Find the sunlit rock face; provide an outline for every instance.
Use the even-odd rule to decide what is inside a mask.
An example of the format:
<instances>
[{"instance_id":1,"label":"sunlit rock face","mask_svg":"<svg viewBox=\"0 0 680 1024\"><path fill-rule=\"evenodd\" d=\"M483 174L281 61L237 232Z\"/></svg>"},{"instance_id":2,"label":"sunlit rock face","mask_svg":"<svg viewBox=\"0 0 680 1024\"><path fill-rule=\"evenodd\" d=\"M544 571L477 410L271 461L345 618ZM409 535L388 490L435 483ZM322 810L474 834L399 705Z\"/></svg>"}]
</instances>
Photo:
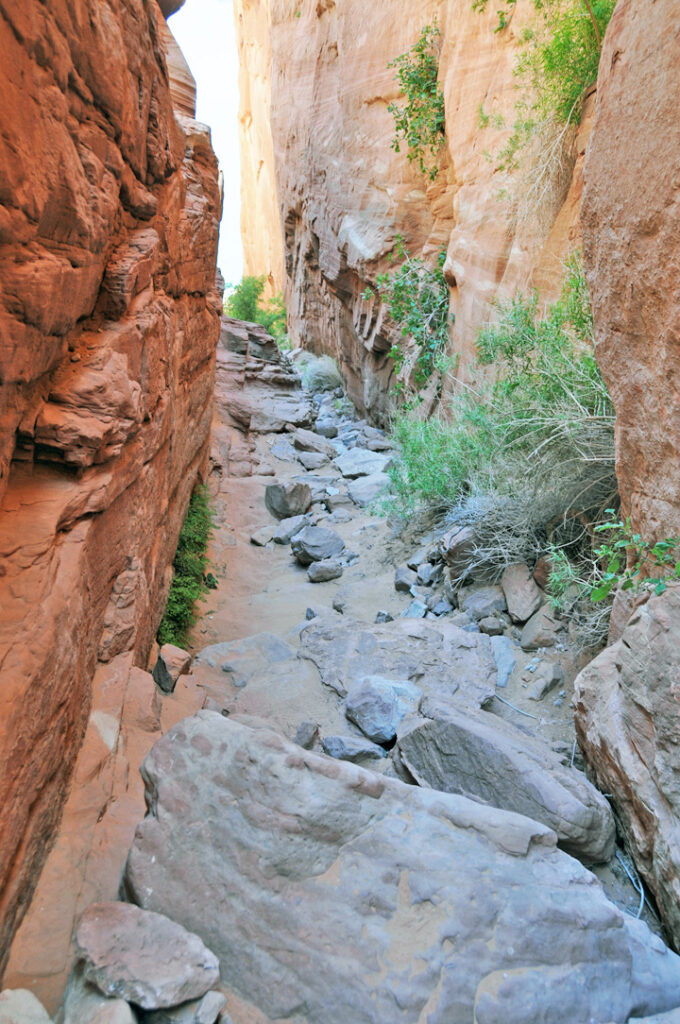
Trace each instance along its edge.
<instances>
[{"instance_id":1,"label":"sunlit rock face","mask_svg":"<svg viewBox=\"0 0 680 1024\"><path fill-rule=\"evenodd\" d=\"M98 657L105 662L126 650L143 663L163 609L169 566L190 492L206 461L220 300L214 289L220 199L216 164L207 129L173 110L159 8L146 0L110 0L105 5L78 0L25 0L0 12L0 404L0 661L3 679L0 724L0 970L15 923L25 908L59 816L89 712L91 680Z\"/></svg>"},{"instance_id":2,"label":"sunlit rock face","mask_svg":"<svg viewBox=\"0 0 680 1024\"><path fill-rule=\"evenodd\" d=\"M283 285L294 343L338 358L354 401L376 419L386 418L393 367L388 352L396 335L380 303L360 297L379 272L386 270L397 235L402 235L411 253L430 257L444 249L452 312L451 349L463 376L473 359L478 328L494 314L494 300L537 286L544 301L556 295L563 256L580 244L578 221L582 158L589 127L588 111L561 183L521 215L498 193L509 186L524 200L527 188L498 171L491 157L503 147L509 132L480 126L480 106L512 123L517 95L513 74L518 36L534 10L531 0L519 0L510 28L497 34L495 9L479 15L468 2L417 0L405 6L397 0L370 5L329 0L299 2L236 0L237 24L248 87L242 94L241 123L242 144L252 155L241 185L246 273L272 273L274 283ZM445 96L446 142L436 179L432 183L391 146L395 127L386 106L399 96L388 62L409 49L436 16L441 30L440 82ZM281 277L273 256L284 237L285 269Z\"/></svg>"}]
</instances>

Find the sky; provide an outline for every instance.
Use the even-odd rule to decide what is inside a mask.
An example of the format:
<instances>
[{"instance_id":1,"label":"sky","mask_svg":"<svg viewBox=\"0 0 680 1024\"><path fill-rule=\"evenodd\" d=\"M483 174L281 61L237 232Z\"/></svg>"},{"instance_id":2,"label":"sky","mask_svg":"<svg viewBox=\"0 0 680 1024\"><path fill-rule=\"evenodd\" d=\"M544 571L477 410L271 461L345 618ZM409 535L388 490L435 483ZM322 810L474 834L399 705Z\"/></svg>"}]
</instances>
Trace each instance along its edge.
<instances>
[{"instance_id":1,"label":"sky","mask_svg":"<svg viewBox=\"0 0 680 1024\"><path fill-rule=\"evenodd\" d=\"M241 280L243 259L240 232L240 173L237 119L238 115L238 58L235 37L233 0L187 0L184 7L170 18L168 24L181 48L196 80L197 88L197 119L211 127L213 145L224 176L224 209L220 231L218 264L227 283L235 283Z\"/></svg>"}]
</instances>

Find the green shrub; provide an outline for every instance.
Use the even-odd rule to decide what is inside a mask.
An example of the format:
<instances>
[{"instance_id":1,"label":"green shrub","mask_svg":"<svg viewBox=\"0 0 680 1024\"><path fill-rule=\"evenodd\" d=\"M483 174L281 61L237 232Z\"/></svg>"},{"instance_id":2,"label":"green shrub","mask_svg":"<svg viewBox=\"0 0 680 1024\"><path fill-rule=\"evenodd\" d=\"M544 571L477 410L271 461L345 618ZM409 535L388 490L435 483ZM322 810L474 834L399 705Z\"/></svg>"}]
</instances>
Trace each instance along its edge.
<instances>
[{"instance_id":1,"label":"green shrub","mask_svg":"<svg viewBox=\"0 0 680 1024\"><path fill-rule=\"evenodd\" d=\"M212 513L210 508L208 491L205 486L199 486L192 495L186 517L179 536L177 549L173 563L173 577L163 618L160 624L157 636L159 644L170 643L183 647L188 641L188 635L196 620L195 604L209 588L205 580L207 564L206 549L212 526Z\"/></svg>"},{"instance_id":2,"label":"green shrub","mask_svg":"<svg viewBox=\"0 0 680 1024\"><path fill-rule=\"evenodd\" d=\"M396 135L392 143L393 150L400 153L402 144L406 144L408 161L417 163L422 173L434 180L438 172L436 158L444 143L445 131L444 97L438 83L439 43L439 29L436 23L422 27L420 38L409 51L390 62L387 67L396 69L395 77L406 98L406 104L389 103L388 109L394 118Z\"/></svg>"},{"instance_id":3,"label":"green shrub","mask_svg":"<svg viewBox=\"0 0 680 1024\"><path fill-rule=\"evenodd\" d=\"M244 276L240 283L234 286L227 286L230 290L225 301L225 312L231 317L249 322L261 324L277 340L280 348L285 349L287 340L286 335L286 311L281 292L269 299L263 304L261 298L266 282L265 276Z\"/></svg>"},{"instance_id":4,"label":"green shrub","mask_svg":"<svg viewBox=\"0 0 680 1024\"><path fill-rule=\"evenodd\" d=\"M445 252L439 254L435 269L428 268L423 260L411 256L404 246L402 237L398 236L391 258L403 261L396 270L379 275L376 280L376 289L387 306L391 318L405 339L414 342L417 348L417 355L413 373L413 380L416 390L426 384L433 372L441 367L449 336L449 291L443 272ZM397 373L402 369L406 354L402 346L395 342L389 354L394 362ZM406 389L401 382L396 391L403 396ZM369 299L373 292L367 288L363 298Z\"/></svg>"}]
</instances>

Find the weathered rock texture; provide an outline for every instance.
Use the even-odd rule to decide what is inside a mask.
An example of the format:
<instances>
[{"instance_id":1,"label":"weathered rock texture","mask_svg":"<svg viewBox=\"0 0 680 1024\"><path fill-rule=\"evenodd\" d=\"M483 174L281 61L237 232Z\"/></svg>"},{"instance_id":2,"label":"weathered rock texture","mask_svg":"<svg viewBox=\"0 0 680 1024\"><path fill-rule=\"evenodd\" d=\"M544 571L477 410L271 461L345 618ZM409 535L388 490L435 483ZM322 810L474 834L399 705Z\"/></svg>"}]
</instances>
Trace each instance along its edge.
<instances>
[{"instance_id":1,"label":"weathered rock texture","mask_svg":"<svg viewBox=\"0 0 680 1024\"><path fill-rule=\"evenodd\" d=\"M612 802L633 851L637 867L657 899L660 910L676 947L680 947L680 782L678 778L678 753L680 746L678 710L680 666L680 591L674 587L661 596L655 596L634 612L620 639L589 664L575 680L577 729L580 745L594 770L601 788L612 794Z\"/></svg>"},{"instance_id":2,"label":"weathered rock texture","mask_svg":"<svg viewBox=\"0 0 680 1024\"><path fill-rule=\"evenodd\" d=\"M389 264L387 257L400 233L414 256L447 250L446 271L454 317L451 351L460 355L461 370L472 360L477 330L493 313L494 298L512 296L516 288L541 287L543 297L550 298L561 272L559 258L579 244L578 212L582 157L588 130L588 116L575 146L573 174L531 221L514 220L511 204L498 201L498 190L509 182L483 154L500 151L508 134L479 127L479 107L502 114L511 125L517 96L512 75L519 32L535 12L532 0L518 0L510 29L494 34L497 17L493 3L483 15L461 0L389 0L369 6L356 0L298 0L236 0L242 67L241 138L248 160L243 177L243 233L247 273L271 273L277 286L282 279L293 343L338 357L353 400L378 420L386 409L393 365L387 354L396 335L379 301L362 301L361 294ZM445 95L447 143L434 184L391 148L395 125L386 105L398 95L389 61L408 50L435 16L441 29L440 81ZM280 251L282 231L285 245L285 272L281 276L273 254Z\"/></svg>"},{"instance_id":3,"label":"weathered rock texture","mask_svg":"<svg viewBox=\"0 0 680 1024\"><path fill-rule=\"evenodd\" d=\"M60 0L48 5L31 0L0 10L1 81L0 132L0 660L3 682L0 728L0 971L14 926L24 910L58 820L87 720L94 666L128 650L143 664L161 614L176 540L192 488L206 461L218 328L215 264L220 199L216 165L207 129L186 117L175 117L162 40L160 10L151 0L109 0L105 4Z\"/></svg>"},{"instance_id":4,"label":"weathered rock texture","mask_svg":"<svg viewBox=\"0 0 680 1024\"><path fill-rule=\"evenodd\" d=\"M647 928L608 903L595 877L555 847L555 833L534 821L456 796L420 789L300 749L268 729L253 729L205 710L182 722L156 745L144 764L150 814L138 828L125 873L129 892L142 906L167 914L201 936L219 958L222 981L248 1000L270 1020L294 1019L305 1024L351 1024L477 1021L481 1024L522 1024L627 1021L632 1012L654 1013L679 1005L680 961Z\"/></svg>"},{"instance_id":5,"label":"weathered rock texture","mask_svg":"<svg viewBox=\"0 0 680 1024\"><path fill-rule=\"evenodd\" d=\"M624 509L644 536L655 540L680 532L680 405L678 401L680 326L680 264L677 241L680 224L680 127L675 104L680 86L680 27L674 0L661 0L642 6L631 0L619 0L607 32L600 67L594 129L587 155L582 213L585 263L595 319L596 355L616 407L617 472Z\"/></svg>"}]
</instances>

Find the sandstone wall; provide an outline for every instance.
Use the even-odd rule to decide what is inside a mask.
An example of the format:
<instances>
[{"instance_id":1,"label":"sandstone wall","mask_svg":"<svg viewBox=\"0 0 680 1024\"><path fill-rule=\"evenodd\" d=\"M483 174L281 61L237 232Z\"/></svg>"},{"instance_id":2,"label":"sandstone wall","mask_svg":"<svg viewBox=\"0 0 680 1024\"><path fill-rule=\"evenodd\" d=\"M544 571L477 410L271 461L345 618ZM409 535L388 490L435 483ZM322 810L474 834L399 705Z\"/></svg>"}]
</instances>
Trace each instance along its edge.
<instances>
[{"instance_id":1,"label":"sandstone wall","mask_svg":"<svg viewBox=\"0 0 680 1024\"><path fill-rule=\"evenodd\" d=\"M680 384L680 257L677 246L680 227L680 128L675 107L680 83L680 26L674 0L658 0L642 6L630 0L619 0L606 36L600 67L594 130L587 156L582 214L585 259L595 318L596 355L616 407L617 472L625 512L631 515L635 526L646 538L657 539L680 532Z\"/></svg>"},{"instance_id":2,"label":"sandstone wall","mask_svg":"<svg viewBox=\"0 0 680 1024\"><path fill-rule=\"evenodd\" d=\"M56 826L89 713L92 678L96 664L129 650L138 664L144 663L161 615L177 536L193 485L205 462L210 421L220 297L213 291L220 201L216 165L207 129L173 112L161 32L161 14L154 0L55 0L50 4L29 0L18 4L0 2L0 436L0 665L2 669L0 728L0 972L14 926L24 911Z\"/></svg>"},{"instance_id":3,"label":"sandstone wall","mask_svg":"<svg viewBox=\"0 0 680 1024\"><path fill-rule=\"evenodd\" d=\"M362 301L361 294L389 264L387 257L400 233L413 255L447 251L446 271L455 321L451 334L451 352L458 355L462 375L474 357L474 342L480 325L492 315L494 299L537 285L545 299L554 297L561 271L560 257L580 244L578 220L582 158L588 131L588 115L576 143L572 171L556 194L550 188L535 217L518 221L498 192L509 183L484 153L500 151L509 133L479 126L479 105L513 123L516 98L513 75L518 35L534 10L531 0L519 0L510 29L495 34L495 4L483 15L473 11L471 0L387 0L371 5L352 0L237 0L241 52L247 54L247 90L242 96L241 139L254 149L242 186L243 229L248 271L264 272L283 228L285 252L284 289L294 343L338 357L354 400L378 420L386 413L393 363L387 356L394 334L379 303ZM399 95L388 62L409 49L436 16L441 30L440 80L445 95L447 144L439 174L433 184L390 147L394 131L387 105ZM279 218L264 207L252 168L257 164L260 176L275 178Z\"/></svg>"}]
</instances>

